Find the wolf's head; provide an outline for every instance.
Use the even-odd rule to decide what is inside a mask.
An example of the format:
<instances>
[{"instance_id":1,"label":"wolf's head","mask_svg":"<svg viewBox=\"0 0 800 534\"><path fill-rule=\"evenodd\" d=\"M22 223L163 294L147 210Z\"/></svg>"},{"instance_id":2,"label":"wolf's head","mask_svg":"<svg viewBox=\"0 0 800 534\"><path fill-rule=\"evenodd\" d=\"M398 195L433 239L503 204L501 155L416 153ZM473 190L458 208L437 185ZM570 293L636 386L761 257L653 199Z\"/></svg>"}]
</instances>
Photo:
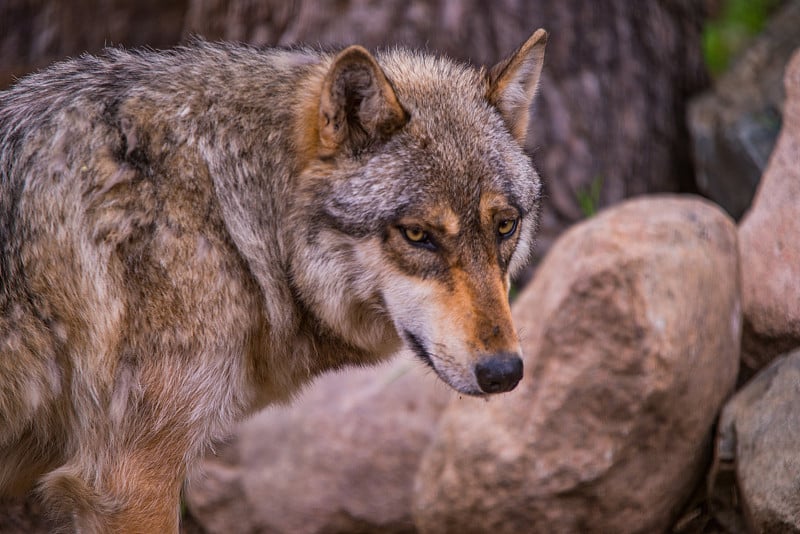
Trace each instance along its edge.
<instances>
[{"instance_id":1,"label":"wolf's head","mask_svg":"<svg viewBox=\"0 0 800 534\"><path fill-rule=\"evenodd\" d=\"M539 213L540 181L523 149L529 112L542 67L546 33L539 29L511 56L490 70L473 68L444 59L397 50L375 56L354 45L327 60L305 106L296 144L305 155L293 225L296 230L291 274L299 294L324 325L355 346L381 356L397 348L400 339L457 391L477 395L513 390L523 375L519 341L512 323L508 298L510 279L527 261Z\"/></svg>"}]
</instances>

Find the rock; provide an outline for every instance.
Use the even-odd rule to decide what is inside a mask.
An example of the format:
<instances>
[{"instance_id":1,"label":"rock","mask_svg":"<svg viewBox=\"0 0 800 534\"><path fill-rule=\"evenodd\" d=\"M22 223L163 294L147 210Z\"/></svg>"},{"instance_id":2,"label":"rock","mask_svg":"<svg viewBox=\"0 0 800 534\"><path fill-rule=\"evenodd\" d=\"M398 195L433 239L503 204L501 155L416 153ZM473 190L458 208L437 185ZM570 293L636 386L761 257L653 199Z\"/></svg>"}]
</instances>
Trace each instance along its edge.
<instances>
[{"instance_id":1,"label":"rock","mask_svg":"<svg viewBox=\"0 0 800 534\"><path fill-rule=\"evenodd\" d=\"M377 368L348 370L344 373L325 375L289 407L269 408L238 426L232 442L207 458L202 468L206 475L192 478L186 493L188 506L193 517L209 534L235 532L281 532L297 534L328 532L374 532L391 533L414 532L411 514L413 480L423 451L432 438L436 422L451 395L450 390L420 363L402 357L389 364Z\"/></svg>"},{"instance_id":2,"label":"rock","mask_svg":"<svg viewBox=\"0 0 800 534\"><path fill-rule=\"evenodd\" d=\"M754 533L779 533L800 532L800 412L796 409L800 402L800 349L781 357L760 372L726 404L720 419L717 443L718 462L734 462L739 495L750 531Z\"/></svg>"},{"instance_id":3,"label":"rock","mask_svg":"<svg viewBox=\"0 0 800 534\"><path fill-rule=\"evenodd\" d=\"M698 187L701 192L722 206L735 218L740 218L750 204L775 143L781 126L781 115L785 97L781 81L787 63L793 51L800 46L800 0L791 0L772 18L762 34L750 45L732 68L719 79L712 90L693 99L689 107L688 121L693 143Z\"/></svg>"},{"instance_id":4,"label":"rock","mask_svg":"<svg viewBox=\"0 0 800 534\"><path fill-rule=\"evenodd\" d=\"M762 367L778 354L800 345L800 49L794 55L786 71L785 84L787 94L782 131L752 206L740 224L739 233L742 273L742 296L745 325L743 365L752 370Z\"/></svg>"},{"instance_id":5,"label":"rock","mask_svg":"<svg viewBox=\"0 0 800 534\"><path fill-rule=\"evenodd\" d=\"M719 409L735 383L738 365L741 319L739 298L736 235L732 220L717 207L699 199L664 196L628 201L570 229L554 246L512 308L525 353L525 377L515 391L486 401L469 398L454 398L442 416L437 436L423 458L415 489L415 519L422 532L653 533L667 529L702 473L711 441L710 431Z\"/></svg>"}]
</instances>

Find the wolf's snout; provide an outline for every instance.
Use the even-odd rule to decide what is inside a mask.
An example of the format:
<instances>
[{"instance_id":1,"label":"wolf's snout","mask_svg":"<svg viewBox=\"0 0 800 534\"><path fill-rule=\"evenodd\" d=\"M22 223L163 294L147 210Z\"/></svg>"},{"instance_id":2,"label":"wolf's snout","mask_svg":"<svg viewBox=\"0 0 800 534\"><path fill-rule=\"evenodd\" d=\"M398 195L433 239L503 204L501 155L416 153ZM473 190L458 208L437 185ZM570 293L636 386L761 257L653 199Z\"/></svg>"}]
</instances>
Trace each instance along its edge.
<instances>
[{"instance_id":1,"label":"wolf's snout","mask_svg":"<svg viewBox=\"0 0 800 534\"><path fill-rule=\"evenodd\" d=\"M515 388L518 383L521 379L523 374L523 362L517 354L502 353L494 356L487 357L478 362L475 367L475 374L479 386L484 393L498 393L510 391Z\"/></svg>"}]
</instances>

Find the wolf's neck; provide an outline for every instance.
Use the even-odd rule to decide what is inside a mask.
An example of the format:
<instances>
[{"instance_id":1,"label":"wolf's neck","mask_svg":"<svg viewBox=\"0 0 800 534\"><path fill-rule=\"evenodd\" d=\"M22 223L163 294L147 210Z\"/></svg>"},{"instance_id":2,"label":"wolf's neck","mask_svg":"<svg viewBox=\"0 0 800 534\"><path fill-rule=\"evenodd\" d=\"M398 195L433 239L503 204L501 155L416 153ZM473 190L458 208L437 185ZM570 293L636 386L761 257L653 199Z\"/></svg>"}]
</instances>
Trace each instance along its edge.
<instances>
[{"instance_id":1,"label":"wolf's neck","mask_svg":"<svg viewBox=\"0 0 800 534\"><path fill-rule=\"evenodd\" d=\"M346 329L322 314L316 300L322 293L319 287L297 287L297 266L299 251L294 241L312 216L305 207L294 204L308 154L306 138L316 131L308 126L317 120L315 87L320 81L318 66L308 54L285 53L275 61L275 72L263 74L253 86L253 76L245 74L231 81L233 92L230 99L213 102L203 120L209 127L196 138L197 147L208 166L215 193L227 231L261 291L264 328L263 338L255 349L253 364L284 368L281 374L297 385L326 370L341 367L351 362L366 363L383 359L401 345L393 329L376 325L371 313L349 310ZM281 385L265 383L261 391L274 392L280 397ZM330 285L331 277L341 273L328 273L324 285ZM267 383L271 374L267 368L262 376ZM302 265L301 272L313 271L310 265ZM295 84L286 83L286 77L295 79ZM243 117L240 107L245 105L247 109Z\"/></svg>"},{"instance_id":2,"label":"wolf's neck","mask_svg":"<svg viewBox=\"0 0 800 534\"><path fill-rule=\"evenodd\" d=\"M263 297L263 306L271 334L278 342L287 340L298 327L297 311L289 285L288 264L285 235L292 230L287 225L292 202L292 190L300 162L296 147L297 86L314 70L312 56L300 53L278 52L266 71L258 73L236 71L232 73L230 98L214 100L205 118L205 123L211 126L197 138L197 145L208 166L224 222L231 238L261 290ZM287 78L296 79L296 84L286 83Z\"/></svg>"}]
</instances>

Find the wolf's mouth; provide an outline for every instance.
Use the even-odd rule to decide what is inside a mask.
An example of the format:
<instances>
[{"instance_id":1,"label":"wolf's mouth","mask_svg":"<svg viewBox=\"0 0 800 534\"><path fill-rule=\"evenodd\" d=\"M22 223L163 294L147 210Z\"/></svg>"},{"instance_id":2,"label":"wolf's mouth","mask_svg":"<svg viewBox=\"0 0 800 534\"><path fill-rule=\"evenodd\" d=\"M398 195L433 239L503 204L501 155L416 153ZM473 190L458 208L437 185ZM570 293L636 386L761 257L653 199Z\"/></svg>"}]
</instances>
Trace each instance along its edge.
<instances>
[{"instance_id":1,"label":"wolf's mouth","mask_svg":"<svg viewBox=\"0 0 800 534\"><path fill-rule=\"evenodd\" d=\"M435 367L431 356L420 339L415 335L407 330L404 330L403 332L408 344L416 356L435 371L439 374Z\"/></svg>"},{"instance_id":2,"label":"wolf's mouth","mask_svg":"<svg viewBox=\"0 0 800 534\"><path fill-rule=\"evenodd\" d=\"M432 369L433 369L439 378L459 392L465 394L473 396L483 396L486 394L476 387L461 380L450 377L445 373L436 368L431 354L426 348L421 339L409 331L404 329L403 336L406 340L408 345L417 357Z\"/></svg>"}]
</instances>

